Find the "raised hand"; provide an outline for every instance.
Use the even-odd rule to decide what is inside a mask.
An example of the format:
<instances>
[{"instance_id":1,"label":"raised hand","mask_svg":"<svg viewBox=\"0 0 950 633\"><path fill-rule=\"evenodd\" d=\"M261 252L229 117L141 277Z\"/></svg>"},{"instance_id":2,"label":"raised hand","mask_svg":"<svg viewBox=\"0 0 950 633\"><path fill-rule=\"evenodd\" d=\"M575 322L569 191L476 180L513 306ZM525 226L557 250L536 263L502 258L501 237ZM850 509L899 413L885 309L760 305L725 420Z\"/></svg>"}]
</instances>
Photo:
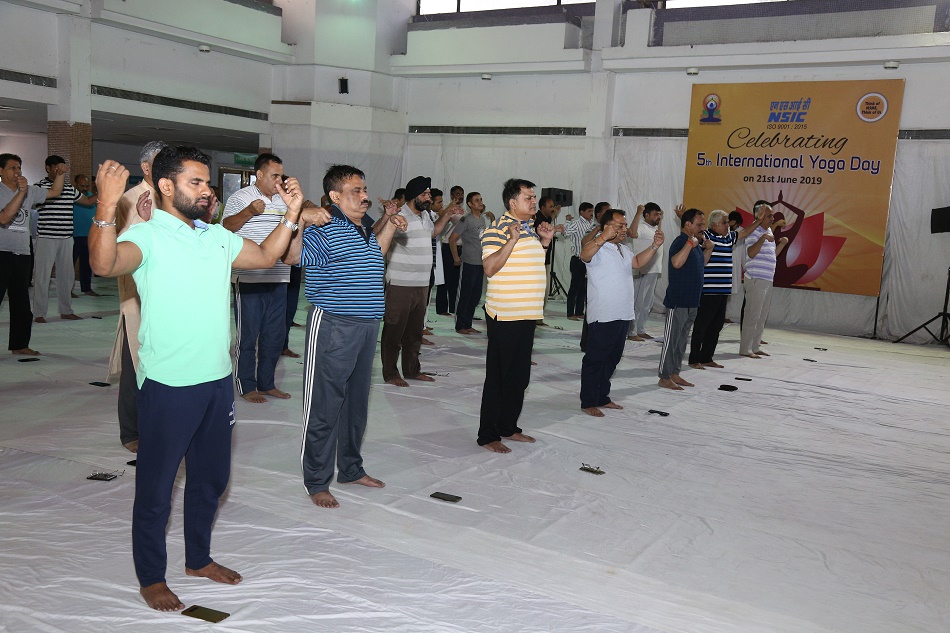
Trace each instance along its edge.
<instances>
[{"instance_id":1,"label":"raised hand","mask_svg":"<svg viewBox=\"0 0 950 633\"><path fill-rule=\"evenodd\" d=\"M618 236L619 232L617 227L609 224L604 227L604 228L600 235L604 243L608 242L614 239Z\"/></svg>"},{"instance_id":2,"label":"raised hand","mask_svg":"<svg viewBox=\"0 0 950 633\"><path fill-rule=\"evenodd\" d=\"M96 179L99 190L98 205L103 207L110 206L115 207L125 191L126 184L129 174L128 170L119 163L112 160L108 160L99 166L98 173Z\"/></svg>"},{"instance_id":3,"label":"raised hand","mask_svg":"<svg viewBox=\"0 0 950 633\"><path fill-rule=\"evenodd\" d=\"M20 190L26 190L28 187L28 180L22 176L17 176L17 188Z\"/></svg>"},{"instance_id":4,"label":"raised hand","mask_svg":"<svg viewBox=\"0 0 950 633\"><path fill-rule=\"evenodd\" d=\"M542 222L537 228L537 232L540 238L546 240L552 240L556 229L549 223L547 222Z\"/></svg>"},{"instance_id":5,"label":"raised hand","mask_svg":"<svg viewBox=\"0 0 950 633\"><path fill-rule=\"evenodd\" d=\"M682 203L681 203L675 207L674 211L677 217L682 217L682 216L686 209L684 204Z\"/></svg>"},{"instance_id":6,"label":"raised hand","mask_svg":"<svg viewBox=\"0 0 950 633\"><path fill-rule=\"evenodd\" d=\"M144 191L138 198L136 202L136 210L138 214L143 221L147 221L151 219L152 215L152 206L151 193L148 191Z\"/></svg>"},{"instance_id":7,"label":"raised hand","mask_svg":"<svg viewBox=\"0 0 950 633\"><path fill-rule=\"evenodd\" d=\"M254 216L260 215L265 209L265 202L261 199L256 199L247 207ZM281 188L278 184L278 192L281 192ZM282 200L283 198L283 194L281 194Z\"/></svg>"},{"instance_id":8,"label":"raised hand","mask_svg":"<svg viewBox=\"0 0 950 633\"><path fill-rule=\"evenodd\" d=\"M450 212L450 219L455 220L459 218L464 215L464 211L460 205L454 204L449 208Z\"/></svg>"},{"instance_id":9,"label":"raised hand","mask_svg":"<svg viewBox=\"0 0 950 633\"><path fill-rule=\"evenodd\" d=\"M322 226L330 222L332 215L326 208L315 205L312 204L302 209L299 221L300 227L312 226Z\"/></svg>"},{"instance_id":10,"label":"raised hand","mask_svg":"<svg viewBox=\"0 0 950 633\"><path fill-rule=\"evenodd\" d=\"M775 240L775 236L771 233L765 233L764 236L766 241L770 242L774 242Z\"/></svg>"},{"instance_id":11,"label":"raised hand","mask_svg":"<svg viewBox=\"0 0 950 633\"><path fill-rule=\"evenodd\" d=\"M277 184L278 193L289 210L295 213L299 213L304 200L300 187L299 182L296 177L291 177L280 183ZM254 213L257 215L263 211L264 204L262 200L258 199L253 202L252 206L259 202L261 206L261 212Z\"/></svg>"},{"instance_id":12,"label":"raised hand","mask_svg":"<svg viewBox=\"0 0 950 633\"><path fill-rule=\"evenodd\" d=\"M378 197L379 204L383 207L385 216L392 216L399 212L400 208L394 200L386 200Z\"/></svg>"},{"instance_id":13,"label":"raised hand","mask_svg":"<svg viewBox=\"0 0 950 633\"><path fill-rule=\"evenodd\" d=\"M554 227L554 231L555 233L559 233L563 235L565 232L565 226L564 224L560 224Z\"/></svg>"},{"instance_id":14,"label":"raised hand","mask_svg":"<svg viewBox=\"0 0 950 633\"><path fill-rule=\"evenodd\" d=\"M653 241L653 245L658 247L662 245L665 240L665 236L662 231L662 230L658 228L654 235Z\"/></svg>"},{"instance_id":15,"label":"raised hand","mask_svg":"<svg viewBox=\"0 0 950 633\"><path fill-rule=\"evenodd\" d=\"M408 222L404 216L398 214L389 216L389 221L395 226L398 231L406 231L408 227Z\"/></svg>"},{"instance_id":16,"label":"raised hand","mask_svg":"<svg viewBox=\"0 0 950 633\"><path fill-rule=\"evenodd\" d=\"M517 242L521 235L521 229L520 224L516 222L512 222L508 227L509 239Z\"/></svg>"},{"instance_id":17,"label":"raised hand","mask_svg":"<svg viewBox=\"0 0 950 633\"><path fill-rule=\"evenodd\" d=\"M779 245L786 245L788 242L789 241L787 237L783 237L779 239Z\"/></svg>"},{"instance_id":18,"label":"raised hand","mask_svg":"<svg viewBox=\"0 0 950 633\"><path fill-rule=\"evenodd\" d=\"M706 238L703 244L703 249L708 252L713 250L715 246L715 242L711 239Z\"/></svg>"}]
</instances>

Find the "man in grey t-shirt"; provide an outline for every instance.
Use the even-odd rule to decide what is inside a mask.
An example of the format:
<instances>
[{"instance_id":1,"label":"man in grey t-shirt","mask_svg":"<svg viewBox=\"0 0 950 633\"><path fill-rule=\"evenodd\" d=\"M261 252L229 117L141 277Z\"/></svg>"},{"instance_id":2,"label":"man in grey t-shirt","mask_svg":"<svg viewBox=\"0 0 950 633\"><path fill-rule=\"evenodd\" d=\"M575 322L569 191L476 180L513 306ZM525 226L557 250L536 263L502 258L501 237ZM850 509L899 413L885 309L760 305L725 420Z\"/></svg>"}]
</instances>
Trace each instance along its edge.
<instances>
[{"instance_id":1,"label":"man in grey t-shirt","mask_svg":"<svg viewBox=\"0 0 950 633\"><path fill-rule=\"evenodd\" d=\"M449 243L455 266L461 268L456 316L456 332L467 335L479 333L472 325L473 315L481 296L483 273L481 243L481 235L488 226L484 212L486 207L479 192L470 192L465 200L470 212L458 221L449 239ZM461 242L461 253L458 249Z\"/></svg>"},{"instance_id":2,"label":"man in grey t-shirt","mask_svg":"<svg viewBox=\"0 0 950 633\"><path fill-rule=\"evenodd\" d=\"M4 153L0 155L0 303L9 292L10 316L9 349L15 354L36 356L40 354L29 347L33 317L30 304L29 289L33 260L30 250L30 224L31 208L61 194L63 190L66 168L65 164L56 165L50 176L53 180L49 189L29 185L22 175L22 159L14 154Z\"/></svg>"}]
</instances>

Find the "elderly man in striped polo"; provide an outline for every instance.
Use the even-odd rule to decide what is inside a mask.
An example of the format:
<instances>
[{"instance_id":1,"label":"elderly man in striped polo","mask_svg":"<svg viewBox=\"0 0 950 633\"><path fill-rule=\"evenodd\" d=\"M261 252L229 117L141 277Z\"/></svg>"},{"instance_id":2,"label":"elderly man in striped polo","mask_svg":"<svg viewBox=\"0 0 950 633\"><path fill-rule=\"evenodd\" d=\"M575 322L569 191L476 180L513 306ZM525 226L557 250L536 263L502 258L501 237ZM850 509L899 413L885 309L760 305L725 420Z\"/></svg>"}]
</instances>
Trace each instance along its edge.
<instances>
[{"instance_id":1,"label":"elderly man in striped polo","mask_svg":"<svg viewBox=\"0 0 950 633\"><path fill-rule=\"evenodd\" d=\"M541 222L536 229L531 225L538 205L533 182L510 178L504 185L502 196L507 212L485 231L482 238L483 268L489 279L485 305L488 339L485 380L480 411L480 424L477 442L487 450L498 453L512 452L501 439L533 443L535 439L524 434L517 423L523 406L525 391L530 381L531 356L536 325L543 317L543 307L546 282L545 252L554 236L554 228L549 222Z\"/></svg>"},{"instance_id":2,"label":"elderly man in striped polo","mask_svg":"<svg viewBox=\"0 0 950 633\"><path fill-rule=\"evenodd\" d=\"M431 204L430 177L417 176L406 184L406 204L399 213L406 221L407 229L398 231L393 241L386 273L386 308L380 346L383 378L387 383L402 387L409 386L404 378L433 383L434 378L422 373L419 358L426 313L429 283L432 266L432 239L440 234L450 220L454 221L461 217L461 207L445 214L433 223L428 213ZM401 356L402 376L397 367L397 359ZM388 225L376 223L377 230Z\"/></svg>"}]
</instances>

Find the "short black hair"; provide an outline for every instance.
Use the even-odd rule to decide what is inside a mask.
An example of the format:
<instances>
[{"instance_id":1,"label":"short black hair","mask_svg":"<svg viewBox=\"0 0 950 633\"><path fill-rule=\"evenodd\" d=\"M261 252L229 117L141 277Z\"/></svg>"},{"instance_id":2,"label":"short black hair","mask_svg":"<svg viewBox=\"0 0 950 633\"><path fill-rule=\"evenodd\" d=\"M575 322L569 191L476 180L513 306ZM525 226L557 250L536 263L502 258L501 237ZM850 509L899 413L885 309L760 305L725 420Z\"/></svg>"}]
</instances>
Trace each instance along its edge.
<instances>
[{"instance_id":1,"label":"short black hair","mask_svg":"<svg viewBox=\"0 0 950 633\"><path fill-rule=\"evenodd\" d=\"M404 188L397 188L394 193L393 196L394 200L399 198L404 199L406 198L406 189Z\"/></svg>"},{"instance_id":2,"label":"short black hair","mask_svg":"<svg viewBox=\"0 0 950 633\"><path fill-rule=\"evenodd\" d=\"M442 190L435 188L431 189L430 190L430 195L433 200L437 197L443 197L443 193ZM403 189L403 193L405 194L405 192Z\"/></svg>"},{"instance_id":3,"label":"short black hair","mask_svg":"<svg viewBox=\"0 0 950 633\"><path fill-rule=\"evenodd\" d=\"M334 165L329 168L323 179L323 186L324 192L329 198L329 193L332 191L342 192L342 188L345 180L355 176L365 180L365 174L359 169L353 166L347 165Z\"/></svg>"},{"instance_id":4,"label":"short black hair","mask_svg":"<svg viewBox=\"0 0 950 633\"><path fill-rule=\"evenodd\" d=\"M649 202L644 205L644 214L656 211L662 212L662 210L658 204L654 202Z\"/></svg>"},{"instance_id":5,"label":"short black hair","mask_svg":"<svg viewBox=\"0 0 950 633\"><path fill-rule=\"evenodd\" d=\"M255 161L254 166L255 172L261 170L269 163L273 162L278 164L282 164L282 160L274 154L270 153L261 153Z\"/></svg>"},{"instance_id":6,"label":"short black hair","mask_svg":"<svg viewBox=\"0 0 950 633\"><path fill-rule=\"evenodd\" d=\"M579 205L578 212L582 212L588 209L593 209L593 204L592 204L588 202L583 202Z\"/></svg>"},{"instance_id":7,"label":"short black hair","mask_svg":"<svg viewBox=\"0 0 950 633\"><path fill-rule=\"evenodd\" d=\"M549 201L553 203L554 201L553 197L547 196L542 196L538 201L538 207L540 208L542 207Z\"/></svg>"},{"instance_id":8,"label":"short black hair","mask_svg":"<svg viewBox=\"0 0 950 633\"><path fill-rule=\"evenodd\" d=\"M56 155L51 155L46 158L45 163L46 167L50 167L54 165L61 164L65 164L67 161L60 156Z\"/></svg>"},{"instance_id":9,"label":"short black hair","mask_svg":"<svg viewBox=\"0 0 950 633\"><path fill-rule=\"evenodd\" d=\"M174 182L176 178L183 170L184 162L189 161L199 162L210 168L211 158L196 148L184 146L177 147L167 147L163 149L155 156L152 166L152 178L159 196L163 196L158 184L161 179L169 179Z\"/></svg>"},{"instance_id":10,"label":"short black hair","mask_svg":"<svg viewBox=\"0 0 950 633\"><path fill-rule=\"evenodd\" d=\"M733 211L728 214L728 221L733 222L740 226L743 224L743 218L742 214L738 211Z\"/></svg>"},{"instance_id":11,"label":"short black hair","mask_svg":"<svg viewBox=\"0 0 950 633\"><path fill-rule=\"evenodd\" d=\"M602 230L611 220L615 215L626 217L626 213L623 209L611 208L604 211L599 221Z\"/></svg>"},{"instance_id":12,"label":"short black hair","mask_svg":"<svg viewBox=\"0 0 950 633\"><path fill-rule=\"evenodd\" d=\"M10 153L2 153L0 156L0 169L5 169L11 160L16 160L22 167L22 159L17 155Z\"/></svg>"},{"instance_id":13,"label":"short black hair","mask_svg":"<svg viewBox=\"0 0 950 633\"><path fill-rule=\"evenodd\" d=\"M609 202L602 201L597 203L594 207L595 216L599 215L604 209L610 206Z\"/></svg>"},{"instance_id":14,"label":"short black hair","mask_svg":"<svg viewBox=\"0 0 950 633\"><path fill-rule=\"evenodd\" d=\"M696 215L701 215L705 216L704 212L695 208L691 208L686 210L681 217L681 228L684 227L688 223L694 223Z\"/></svg>"},{"instance_id":15,"label":"short black hair","mask_svg":"<svg viewBox=\"0 0 950 633\"><path fill-rule=\"evenodd\" d=\"M505 209L510 211L510 201L518 196L523 189L532 189L536 186L533 182L523 179L512 178L506 181L503 186L502 196Z\"/></svg>"},{"instance_id":16,"label":"short black hair","mask_svg":"<svg viewBox=\"0 0 950 633\"><path fill-rule=\"evenodd\" d=\"M460 191L464 192L464 188L459 185L455 185L451 187L450 191L450 195L455 193L456 191Z\"/></svg>"},{"instance_id":17,"label":"short black hair","mask_svg":"<svg viewBox=\"0 0 950 633\"><path fill-rule=\"evenodd\" d=\"M480 193L476 191L473 191L466 195L466 204L470 204L472 199L476 196L480 196Z\"/></svg>"}]
</instances>

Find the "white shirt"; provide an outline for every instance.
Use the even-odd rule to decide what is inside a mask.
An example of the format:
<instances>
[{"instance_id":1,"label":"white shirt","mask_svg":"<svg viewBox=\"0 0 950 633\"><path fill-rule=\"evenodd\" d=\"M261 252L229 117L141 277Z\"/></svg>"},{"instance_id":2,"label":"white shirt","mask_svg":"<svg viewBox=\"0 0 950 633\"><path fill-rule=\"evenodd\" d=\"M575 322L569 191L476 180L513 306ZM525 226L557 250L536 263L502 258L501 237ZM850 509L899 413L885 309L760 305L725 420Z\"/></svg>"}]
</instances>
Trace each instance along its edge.
<instances>
[{"instance_id":1,"label":"white shirt","mask_svg":"<svg viewBox=\"0 0 950 633\"><path fill-rule=\"evenodd\" d=\"M630 240L633 253L640 253L652 246L656 231L659 227L650 225L641 219L638 228L638 237L634 239ZM656 273L662 273L664 248L662 244L655 253L649 263L643 266L639 270L639 274Z\"/></svg>"}]
</instances>

